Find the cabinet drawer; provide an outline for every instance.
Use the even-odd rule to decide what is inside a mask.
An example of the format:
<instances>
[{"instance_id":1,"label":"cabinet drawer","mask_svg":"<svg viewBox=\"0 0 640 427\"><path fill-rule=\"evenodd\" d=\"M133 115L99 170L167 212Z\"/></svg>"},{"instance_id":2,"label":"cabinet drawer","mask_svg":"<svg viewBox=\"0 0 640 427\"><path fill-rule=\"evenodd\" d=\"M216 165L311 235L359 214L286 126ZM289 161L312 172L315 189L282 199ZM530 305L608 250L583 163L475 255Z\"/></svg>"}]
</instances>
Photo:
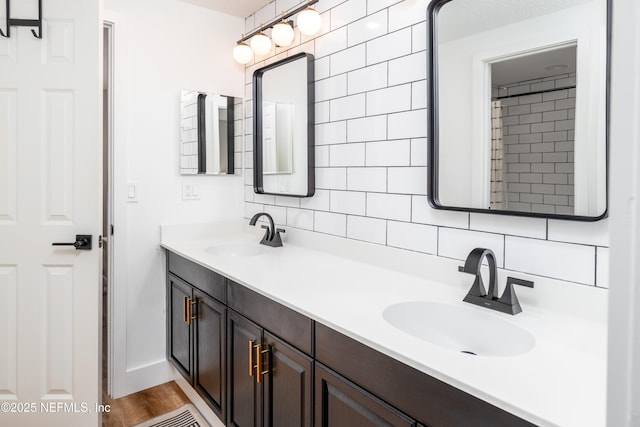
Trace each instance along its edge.
<instances>
[{"instance_id":1,"label":"cabinet drawer","mask_svg":"<svg viewBox=\"0 0 640 427\"><path fill-rule=\"evenodd\" d=\"M227 288L228 306L239 313L250 319L307 354L312 355L313 329L313 321L305 316L228 279Z\"/></svg>"},{"instance_id":2,"label":"cabinet drawer","mask_svg":"<svg viewBox=\"0 0 640 427\"><path fill-rule=\"evenodd\" d=\"M444 426L460 426L469 425L469 420L473 420L474 427L533 427L534 425L488 403L398 361L321 324L316 324L316 359L320 362L349 379L400 410L427 425L435 427Z\"/></svg>"},{"instance_id":3,"label":"cabinet drawer","mask_svg":"<svg viewBox=\"0 0 640 427\"><path fill-rule=\"evenodd\" d=\"M168 252L168 271L216 299L224 303L226 302L225 278L222 276L210 270L169 251Z\"/></svg>"}]
</instances>

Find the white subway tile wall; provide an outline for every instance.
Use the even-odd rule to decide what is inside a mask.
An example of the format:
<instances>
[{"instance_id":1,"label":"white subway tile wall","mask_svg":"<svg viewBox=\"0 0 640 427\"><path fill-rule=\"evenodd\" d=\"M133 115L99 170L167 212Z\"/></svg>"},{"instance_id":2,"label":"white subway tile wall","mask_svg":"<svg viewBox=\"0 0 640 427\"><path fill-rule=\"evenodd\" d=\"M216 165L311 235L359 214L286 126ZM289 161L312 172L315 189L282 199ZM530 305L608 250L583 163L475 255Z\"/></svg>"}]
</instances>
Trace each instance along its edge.
<instances>
[{"instance_id":1,"label":"white subway tile wall","mask_svg":"<svg viewBox=\"0 0 640 427\"><path fill-rule=\"evenodd\" d=\"M499 267L593 286L608 287L609 234L607 220L589 223L436 210L429 206L426 197L427 179L426 42L427 38L426 9L429 1L395 0L320 0L314 7L322 14L323 28L316 37L301 36L296 28L296 37L291 47L274 49L268 57L258 58L246 68L245 145L245 218L261 210L271 213L278 224L296 228L461 260L475 247L489 247L495 252ZM255 195L252 186L252 77L255 69L301 51L315 55L316 135L316 193L311 199ZM543 162L533 170L518 172L524 179L519 183L554 202L565 202L548 197L562 196L564 182L555 182L552 175L539 184L533 174L547 174L544 163L554 163L554 174L569 174L561 168L569 159L554 158L545 143L558 147L567 130L561 128L570 117L555 117L556 109L569 109L563 103L567 96L556 98L551 91L538 102L526 104L522 111L515 109L523 132L533 128L547 139L521 143L528 151L512 152L533 166L536 162L532 155L543 155ZM246 19L247 32L304 1L276 0ZM553 123L554 129L544 129L545 123ZM533 88L528 86L521 91L530 92Z\"/></svg>"}]
</instances>

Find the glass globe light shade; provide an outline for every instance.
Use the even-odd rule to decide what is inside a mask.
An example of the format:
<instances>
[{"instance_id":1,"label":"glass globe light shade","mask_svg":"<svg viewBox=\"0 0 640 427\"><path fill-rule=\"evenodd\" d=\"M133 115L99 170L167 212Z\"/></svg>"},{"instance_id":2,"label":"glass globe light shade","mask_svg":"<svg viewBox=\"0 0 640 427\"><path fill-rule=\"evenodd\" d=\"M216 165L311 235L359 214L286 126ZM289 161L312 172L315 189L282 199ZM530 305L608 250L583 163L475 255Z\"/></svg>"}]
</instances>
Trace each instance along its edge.
<instances>
[{"instance_id":1,"label":"glass globe light shade","mask_svg":"<svg viewBox=\"0 0 640 427\"><path fill-rule=\"evenodd\" d=\"M271 36L275 44L281 47L285 47L290 45L293 41L294 37L294 31L292 27L286 21L281 21L273 27L272 31Z\"/></svg>"},{"instance_id":2,"label":"glass globe light shade","mask_svg":"<svg viewBox=\"0 0 640 427\"><path fill-rule=\"evenodd\" d=\"M271 51L272 46L270 38L263 33L261 32L251 38L251 48L255 54L260 55L265 55Z\"/></svg>"},{"instance_id":3,"label":"glass globe light shade","mask_svg":"<svg viewBox=\"0 0 640 427\"><path fill-rule=\"evenodd\" d=\"M322 22L321 18L318 12L312 8L308 7L300 13L297 19L297 24L299 28L300 32L308 36L311 36L316 34L320 31Z\"/></svg>"},{"instance_id":4,"label":"glass globe light shade","mask_svg":"<svg viewBox=\"0 0 640 427\"><path fill-rule=\"evenodd\" d=\"M236 61L241 64L246 64L250 62L253 58L253 52L251 48L247 44L243 42L236 45L233 50L233 56Z\"/></svg>"}]
</instances>

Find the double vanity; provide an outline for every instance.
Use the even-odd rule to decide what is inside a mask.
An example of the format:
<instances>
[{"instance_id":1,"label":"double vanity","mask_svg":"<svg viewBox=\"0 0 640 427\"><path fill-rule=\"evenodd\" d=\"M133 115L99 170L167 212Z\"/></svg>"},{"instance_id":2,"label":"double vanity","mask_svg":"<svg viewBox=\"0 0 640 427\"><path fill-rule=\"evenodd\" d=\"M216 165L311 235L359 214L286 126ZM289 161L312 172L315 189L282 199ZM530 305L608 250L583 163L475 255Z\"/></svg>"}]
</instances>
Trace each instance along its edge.
<instances>
[{"instance_id":1,"label":"double vanity","mask_svg":"<svg viewBox=\"0 0 640 427\"><path fill-rule=\"evenodd\" d=\"M606 302L596 289L535 277L535 289L517 288L523 312L514 316L463 302L473 278L457 271L461 262L290 229L286 232L282 248L259 244L263 231L244 222L162 227L162 244L167 254L168 358L227 426L336 426L369 425L418 426L604 426L606 382ZM499 271L497 284L503 289L507 272ZM565 302L545 303L553 293ZM565 300L573 293L575 306ZM591 314L578 306L590 306Z\"/></svg>"}]
</instances>

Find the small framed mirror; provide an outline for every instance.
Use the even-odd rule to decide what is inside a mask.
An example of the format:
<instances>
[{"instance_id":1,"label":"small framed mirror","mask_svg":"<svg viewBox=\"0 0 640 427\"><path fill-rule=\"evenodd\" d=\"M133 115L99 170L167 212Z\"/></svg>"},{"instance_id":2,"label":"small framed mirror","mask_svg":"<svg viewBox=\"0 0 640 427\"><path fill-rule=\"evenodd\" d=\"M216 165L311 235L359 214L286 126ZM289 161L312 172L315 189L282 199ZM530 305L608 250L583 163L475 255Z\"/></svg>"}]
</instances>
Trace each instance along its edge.
<instances>
[{"instance_id":1,"label":"small framed mirror","mask_svg":"<svg viewBox=\"0 0 640 427\"><path fill-rule=\"evenodd\" d=\"M314 57L307 53L300 53L256 70L253 77L254 157L254 192L261 194L272 194L301 197L311 197L315 192L314 162L314 122L315 116Z\"/></svg>"},{"instance_id":2,"label":"small framed mirror","mask_svg":"<svg viewBox=\"0 0 640 427\"><path fill-rule=\"evenodd\" d=\"M241 114L236 114L235 109L242 109L242 99L234 97L199 91L183 90L181 94L181 127L180 150L180 174L185 175L229 175L234 174L234 136L242 131L236 132L236 128L241 128Z\"/></svg>"},{"instance_id":3,"label":"small framed mirror","mask_svg":"<svg viewBox=\"0 0 640 427\"><path fill-rule=\"evenodd\" d=\"M511 0L507 2L488 0L433 0L428 9L429 81L429 202L434 208L453 210L591 221L607 216L608 154L610 0Z\"/></svg>"}]
</instances>

